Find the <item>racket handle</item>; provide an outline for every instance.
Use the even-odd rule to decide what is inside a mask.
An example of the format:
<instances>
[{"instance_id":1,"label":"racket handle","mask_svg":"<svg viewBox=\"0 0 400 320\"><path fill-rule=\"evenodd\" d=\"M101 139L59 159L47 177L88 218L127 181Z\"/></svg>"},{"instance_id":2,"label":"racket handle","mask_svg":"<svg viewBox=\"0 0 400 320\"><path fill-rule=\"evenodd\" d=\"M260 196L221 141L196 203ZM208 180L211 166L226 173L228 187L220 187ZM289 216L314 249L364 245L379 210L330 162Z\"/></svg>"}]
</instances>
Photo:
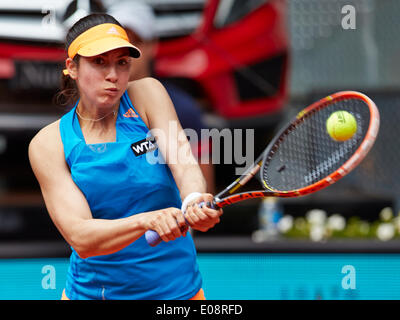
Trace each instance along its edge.
<instances>
[{"instance_id":1,"label":"racket handle","mask_svg":"<svg viewBox=\"0 0 400 320\"><path fill-rule=\"evenodd\" d=\"M150 230L149 230L145 232L145 238L148 244L153 247L158 245L162 240L156 231Z\"/></svg>"},{"instance_id":2,"label":"racket handle","mask_svg":"<svg viewBox=\"0 0 400 320\"><path fill-rule=\"evenodd\" d=\"M148 230L145 234L145 238L148 244L153 247L156 246L162 242L162 240L158 233L156 231L152 230ZM180 232L184 232L187 228L188 227L182 227ZM189 224L186 220L186 225L189 226Z\"/></svg>"},{"instance_id":3,"label":"racket handle","mask_svg":"<svg viewBox=\"0 0 400 320\"><path fill-rule=\"evenodd\" d=\"M148 244L153 247L158 245L162 240L158 233L156 231L152 230L149 230L145 232L145 238ZM206 204L208 208L216 209L214 202L207 202ZM198 203L200 208L204 206L205 202ZM186 223L189 227L189 224L186 220Z\"/></svg>"},{"instance_id":4,"label":"racket handle","mask_svg":"<svg viewBox=\"0 0 400 320\"><path fill-rule=\"evenodd\" d=\"M213 209L217 209L217 207L216 207L214 202L210 202L204 203L206 202L201 202L200 201L199 206L201 209L204 205L205 203L207 207Z\"/></svg>"}]
</instances>

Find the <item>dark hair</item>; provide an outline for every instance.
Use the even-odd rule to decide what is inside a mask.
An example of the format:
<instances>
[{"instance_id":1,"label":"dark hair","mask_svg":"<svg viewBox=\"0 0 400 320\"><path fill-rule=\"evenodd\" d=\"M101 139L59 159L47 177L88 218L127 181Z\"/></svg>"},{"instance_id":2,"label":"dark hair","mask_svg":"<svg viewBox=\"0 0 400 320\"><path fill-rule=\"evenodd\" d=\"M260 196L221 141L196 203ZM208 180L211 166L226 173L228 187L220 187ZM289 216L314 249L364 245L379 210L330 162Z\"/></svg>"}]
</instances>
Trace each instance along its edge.
<instances>
[{"instance_id":1,"label":"dark hair","mask_svg":"<svg viewBox=\"0 0 400 320\"><path fill-rule=\"evenodd\" d=\"M69 30L66 36L65 45L65 49L67 52L71 43L81 34L87 30L95 26L106 23L112 23L121 26L121 24L113 17L107 14L103 13L94 13L82 18L75 23ZM62 73L61 77L60 90L56 95L54 100L56 104L64 106L71 105L75 104L79 97L79 92L75 82L69 75L65 75ZM79 65L79 55L77 54L73 59L76 64Z\"/></svg>"}]
</instances>

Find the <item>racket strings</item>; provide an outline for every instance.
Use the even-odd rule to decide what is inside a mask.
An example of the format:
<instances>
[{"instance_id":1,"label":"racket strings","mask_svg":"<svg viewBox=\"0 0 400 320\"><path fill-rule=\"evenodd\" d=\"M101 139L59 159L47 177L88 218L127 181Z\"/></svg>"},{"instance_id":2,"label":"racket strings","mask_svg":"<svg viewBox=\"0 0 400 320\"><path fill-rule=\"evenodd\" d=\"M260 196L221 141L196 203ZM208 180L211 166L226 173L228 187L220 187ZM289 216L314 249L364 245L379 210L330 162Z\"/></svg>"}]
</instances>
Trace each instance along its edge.
<instances>
[{"instance_id":1,"label":"racket strings","mask_svg":"<svg viewBox=\"0 0 400 320\"><path fill-rule=\"evenodd\" d=\"M348 98L322 105L299 118L283 132L269 151L262 169L262 178L270 188L280 191L291 191L306 187L323 179L341 167L355 152L363 141L369 126L370 114L368 105L362 99ZM343 142L335 141L328 133L326 127L326 121L333 112L343 110L349 112L355 117L357 124L357 131L351 138Z\"/></svg>"}]
</instances>

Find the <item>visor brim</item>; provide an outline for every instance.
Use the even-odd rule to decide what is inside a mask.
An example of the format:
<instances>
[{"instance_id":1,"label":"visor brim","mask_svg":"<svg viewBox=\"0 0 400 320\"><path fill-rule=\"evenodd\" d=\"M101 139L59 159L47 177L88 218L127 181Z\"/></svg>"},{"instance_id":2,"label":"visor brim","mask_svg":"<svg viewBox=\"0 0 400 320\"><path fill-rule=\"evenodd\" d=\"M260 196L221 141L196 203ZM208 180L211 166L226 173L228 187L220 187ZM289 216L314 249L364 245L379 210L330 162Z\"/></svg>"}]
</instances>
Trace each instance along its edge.
<instances>
[{"instance_id":1,"label":"visor brim","mask_svg":"<svg viewBox=\"0 0 400 320\"><path fill-rule=\"evenodd\" d=\"M115 37L108 38L103 38L92 42L86 45L79 49L77 53L82 56L87 57L95 56L113 50L120 48L125 48L123 47L129 48L130 56L134 58L139 58L141 54L140 50L129 42L123 39Z\"/></svg>"}]
</instances>

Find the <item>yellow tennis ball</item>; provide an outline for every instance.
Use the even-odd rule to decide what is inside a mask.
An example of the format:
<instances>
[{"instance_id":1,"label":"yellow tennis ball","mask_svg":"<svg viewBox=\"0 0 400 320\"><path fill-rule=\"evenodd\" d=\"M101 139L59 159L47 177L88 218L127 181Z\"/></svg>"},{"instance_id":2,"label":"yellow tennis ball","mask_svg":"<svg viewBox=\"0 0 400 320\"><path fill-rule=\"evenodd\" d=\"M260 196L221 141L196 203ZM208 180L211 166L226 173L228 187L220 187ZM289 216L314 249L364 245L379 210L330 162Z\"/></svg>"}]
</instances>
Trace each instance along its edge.
<instances>
[{"instance_id":1,"label":"yellow tennis ball","mask_svg":"<svg viewBox=\"0 0 400 320\"><path fill-rule=\"evenodd\" d=\"M345 141L353 137L357 130L357 123L355 117L350 113L346 111L336 111L330 115L326 122L326 128L331 138L337 141Z\"/></svg>"}]
</instances>

